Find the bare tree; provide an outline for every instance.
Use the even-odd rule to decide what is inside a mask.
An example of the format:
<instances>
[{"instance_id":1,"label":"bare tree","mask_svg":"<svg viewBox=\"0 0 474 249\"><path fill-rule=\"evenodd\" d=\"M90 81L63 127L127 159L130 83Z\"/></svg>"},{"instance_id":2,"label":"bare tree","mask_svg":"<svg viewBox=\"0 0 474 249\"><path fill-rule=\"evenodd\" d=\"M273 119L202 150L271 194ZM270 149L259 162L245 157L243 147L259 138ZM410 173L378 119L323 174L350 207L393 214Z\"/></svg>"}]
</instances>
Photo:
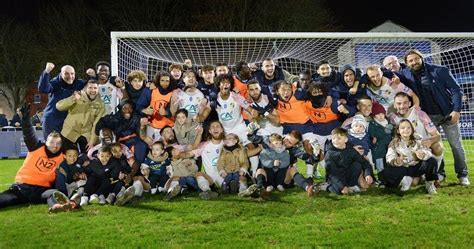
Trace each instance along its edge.
<instances>
[{"instance_id":1,"label":"bare tree","mask_svg":"<svg viewBox=\"0 0 474 249\"><path fill-rule=\"evenodd\" d=\"M4 96L7 101L9 108L14 109L18 107L24 100L27 88L34 84L34 80L39 70L35 61L38 55L35 45L35 41L36 34L35 29L30 26L16 23L12 18L11 20L2 20L0 26L0 66L0 95Z\"/></svg>"}]
</instances>

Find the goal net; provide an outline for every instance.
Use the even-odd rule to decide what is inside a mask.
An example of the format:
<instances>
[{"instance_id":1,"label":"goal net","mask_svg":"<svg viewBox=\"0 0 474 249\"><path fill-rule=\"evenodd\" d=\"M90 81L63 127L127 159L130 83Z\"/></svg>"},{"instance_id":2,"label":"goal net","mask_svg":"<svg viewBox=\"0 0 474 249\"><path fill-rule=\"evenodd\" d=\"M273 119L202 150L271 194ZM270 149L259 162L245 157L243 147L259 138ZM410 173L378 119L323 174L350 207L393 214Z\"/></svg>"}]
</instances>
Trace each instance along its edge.
<instances>
[{"instance_id":1,"label":"goal net","mask_svg":"<svg viewBox=\"0 0 474 249\"><path fill-rule=\"evenodd\" d=\"M111 32L111 39L112 73L125 79L129 71L138 69L143 70L150 80L158 70L166 70L171 63L183 63L185 59L191 59L193 64L197 66L222 62L232 65L240 61L245 61L251 63L260 63L265 57L272 57L280 67L293 74L297 74L302 70L309 70L314 73L318 62L326 59L336 70L344 64L351 64L363 70L370 64L382 64L382 59L389 55L396 55L402 63L404 53L409 49L415 48L422 52L428 62L447 66L461 85L464 92L461 126L466 154L474 154L474 144L470 140L474 135L473 123L474 103L473 89L474 79L474 33L293 33L207 33L179 32ZM447 153L452 153L447 149Z\"/></svg>"}]
</instances>

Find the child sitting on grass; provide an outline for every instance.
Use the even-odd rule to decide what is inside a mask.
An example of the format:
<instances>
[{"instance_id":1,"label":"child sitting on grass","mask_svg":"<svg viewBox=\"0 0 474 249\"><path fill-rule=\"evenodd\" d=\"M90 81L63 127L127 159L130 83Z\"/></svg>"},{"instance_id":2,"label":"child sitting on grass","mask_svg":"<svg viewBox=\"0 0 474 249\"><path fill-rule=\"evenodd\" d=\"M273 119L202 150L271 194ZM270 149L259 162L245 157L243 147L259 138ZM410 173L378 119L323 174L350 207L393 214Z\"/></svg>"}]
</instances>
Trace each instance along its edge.
<instances>
[{"instance_id":1,"label":"child sitting on grass","mask_svg":"<svg viewBox=\"0 0 474 249\"><path fill-rule=\"evenodd\" d=\"M167 193L164 200L170 200L180 194L185 193L189 186L190 187L201 192L199 194L202 199L208 199L216 197L218 194L210 190L210 182L213 182L208 176L204 177L203 176L202 172L198 172L198 167L193 159L185 158L181 158L179 150L170 146L169 151L171 155L171 164L168 168L167 173L170 177L170 178L166 185Z\"/></svg>"},{"instance_id":2,"label":"child sitting on grass","mask_svg":"<svg viewBox=\"0 0 474 249\"><path fill-rule=\"evenodd\" d=\"M288 151L283 144L283 140L282 136L276 133L272 133L268 139L269 143L269 147L262 150L260 154L260 162L263 167L265 171L266 175L260 174L257 175L257 185L260 189L264 184L266 187L266 192L271 192L275 187L281 192L285 190L283 186L287 169L288 169L290 162L290 156Z\"/></svg>"},{"instance_id":3,"label":"child sitting on grass","mask_svg":"<svg viewBox=\"0 0 474 249\"><path fill-rule=\"evenodd\" d=\"M165 183L168 181L169 177L166 173L166 167L170 165L171 162L167 152L165 150L163 142L157 141L151 146L151 150L148 155L145 159L141 166L141 167L145 167L145 166L149 167L150 173L148 178L150 182L151 188L151 194L155 194L158 192L163 192Z\"/></svg>"},{"instance_id":4,"label":"child sitting on grass","mask_svg":"<svg viewBox=\"0 0 474 249\"><path fill-rule=\"evenodd\" d=\"M106 204L106 200L105 196L108 196L111 190L115 188L115 184L126 178L124 173L120 172L120 165L115 160L111 160L112 156L111 148L109 146L105 146L98 150L97 159L93 159L90 164L86 168L86 172L88 175L86 184L84 188L84 194L81 198L80 206L86 205L89 203L93 203ZM127 198L130 198L128 193Z\"/></svg>"},{"instance_id":5,"label":"child sitting on grass","mask_svg":"<svg viewBox=\"0 0 474 249\"><path fill-rule=\"evenodd\" d=\"M56 170L55 188L60 191L67 196L70 197L75 190L77 190L85 184L87 177L81 165L78 161L78 152L77 148L70 148L65 151L65 158Z\"/></svg>"},{"instance_id":6,"label":"child sitting on grass","mask_svg":"<svg viewBox=\"0 0 474 249\"><path fill-rule=\"evenodd\" d=\"M345 129L338 127L331 132L331 142L327 147L327 151L325 156L326 166L326 171L328 183L327 189L322 189L333 193L342 194L357 193L361 191L359 187L366 188L373 182L372 173L372 168L367 160L356 151L348 141L348 133Z\"/></svg>"},{"instance_id":7,"label":"child sitting on grass","mask_svg":"<svg viewBox=\"0 0 474 249\"><path fill-rule=\"evenodd\" d=\"M388 164L386 168L382 172L387 187L395 187L400 186L400 190L403 192L408 191L413 181L413 177L419 177L425 174L426 182L426 190L428 194L436 194L437 192L433 181L438 180L438 165L436 160L433 156L431 150L423 145L421 137L414 133L414 128L411 122L406 119L400 120L395 136L389 145L386 160Z\"/></svg>"},{"instance_id":8,"label":"child sitting on grass","mask_svg":"<svg viewBox=\"0 0 474 249\"><path fill-rule=\"evenodd\" d=\"M218 165L217 164L219 175L224 178L224 181L221 188L223 193L236 193L241 192L247 189L246 176L248 172L249 164L248 157L245 149L240 143L239 137L235 134L231 133L226 135L224 141L224 145L219 156Z\"/></svg>"}]
</instances>

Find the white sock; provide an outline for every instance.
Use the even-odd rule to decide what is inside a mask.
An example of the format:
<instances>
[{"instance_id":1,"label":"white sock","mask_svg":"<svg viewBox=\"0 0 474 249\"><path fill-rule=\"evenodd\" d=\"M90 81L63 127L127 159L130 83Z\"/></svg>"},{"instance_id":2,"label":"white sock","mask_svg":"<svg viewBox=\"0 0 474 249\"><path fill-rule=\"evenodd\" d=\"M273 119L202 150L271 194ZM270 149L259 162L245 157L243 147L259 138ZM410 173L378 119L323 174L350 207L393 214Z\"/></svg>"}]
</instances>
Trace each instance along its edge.
<instances>
[{"instance_id":1,"label":"white sock","mask_svg":"<svg viewBox=\"0 0 474 249\"><path fill-rule=\"evenodd\" d=\"M208 180L203 176L200 176L196 177L197 182L200 189L205 192L206 191L210 191L210 188Z\"/></svg>"},{"instance_id":2,"label":"white sock","mask_svg":"<svg viewBox=\"0 0 474 249\"><path fill-rule=\"evenodd\" d=\"M311 177L312 179L314 172L314 166L310 164L306 164L307 169L306 170L307 177Z\"/></svg>"},{"instance_id":3,"label":"white sock","mask_svg":"<svg viewBox=\"0 0 474 249\"><path fill-rule=\"evenodd\" d=\"M134 195L137 196L142 196L143 192L143 186L141 182L139 181L135 181L134 180L133 185L135 189L135 191Z\"/></svg>"},{"instance_id":4,"label":"white sock","mask_svg":"<svg viewBox=\"0 0 474 249\"><path fill-rule=\"evenodd\" d=\"M256 172L259 164L259 160L258 156L253 156L249 158L250 163L253 177L255 177Z\"/></svg>"}]
</instances>

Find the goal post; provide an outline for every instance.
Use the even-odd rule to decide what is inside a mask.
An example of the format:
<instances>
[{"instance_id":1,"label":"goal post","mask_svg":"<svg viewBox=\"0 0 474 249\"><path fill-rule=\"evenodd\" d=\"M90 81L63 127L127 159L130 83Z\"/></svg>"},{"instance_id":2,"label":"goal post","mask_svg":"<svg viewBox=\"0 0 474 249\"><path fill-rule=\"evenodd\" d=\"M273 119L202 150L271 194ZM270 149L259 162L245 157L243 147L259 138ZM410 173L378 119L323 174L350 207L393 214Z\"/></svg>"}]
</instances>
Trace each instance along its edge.
<instances>
[{"instance_id":1,"label":"goal post","mask_svg":"<svg viewBox=\"0 0 474 249\"><path fill-rule=\"evenodd\" d=\"M284 69L293 74L297 74L302 70L309 70L315 72L317 63L326 59L335 70L346 64L350 64L363 70L370 64L381 64L382 59L389 55L396 55L402 63L406 50L415 48L421 51L428 62L447 66L461 85L464 92L463 107L461 118L461 128L467 154L474 152L474 144L466 140L474 137L473 119L474 109L474 33L389 33L385 32L363 33L256 33L194 32L111 32L111 58L112 74L125 78L129 71L138 69L143 70L150 80L158 70L166 70L171 63L183 63L185 59L191 59L194 65L214 64L222 62L233 65L240 61L245 61L251 63L260 63L264 58L271 57Z\"/></svg>"}]
</instances>

